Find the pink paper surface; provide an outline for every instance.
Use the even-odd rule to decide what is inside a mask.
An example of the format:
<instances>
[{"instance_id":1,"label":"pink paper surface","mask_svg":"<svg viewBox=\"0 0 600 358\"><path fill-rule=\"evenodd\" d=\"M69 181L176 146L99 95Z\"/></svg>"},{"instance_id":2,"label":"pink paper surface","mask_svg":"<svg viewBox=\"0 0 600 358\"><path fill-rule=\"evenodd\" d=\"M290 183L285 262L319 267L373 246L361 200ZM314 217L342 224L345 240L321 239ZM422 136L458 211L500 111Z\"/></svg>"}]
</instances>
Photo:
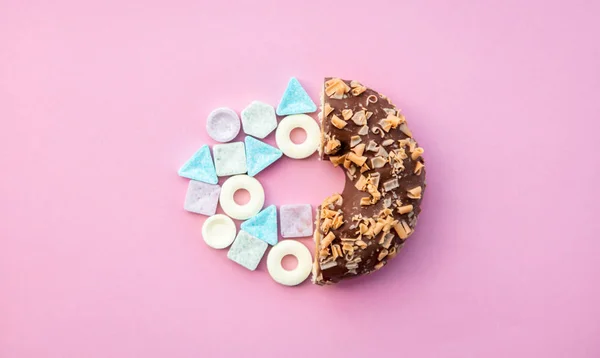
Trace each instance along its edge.
<instances>
[{"instance_id":1,"label":"pink paper surface","mask_svg":"<svg viewBox=\"0 0 600 358\"><path fill-rule=\"evenodd\" d=\"M43 357L533 357L600 357L599 163L600 79L599 3L591 1L315 1L77 1L0 1L0 358ZM215 144L204 131L206 117L215 107L228 106L239 112L254 99L276 105L290 77L295 75L315 100L324 75L359 80L389 96L405 113L414 134L426 151L428 186L417 231L391 265L371 277L324 289L307 283L293 289L276 284L266 272L265 261L252 273L226 259L226 252L209 249L199 236L203 217L182 210L187 181L176 174L178 167L204 143ZM266 204L319 203L324 197L343 188L343 172L313 158L303 161L283 159L258 176L266 190Z\"/></svg>"}]
</instances>

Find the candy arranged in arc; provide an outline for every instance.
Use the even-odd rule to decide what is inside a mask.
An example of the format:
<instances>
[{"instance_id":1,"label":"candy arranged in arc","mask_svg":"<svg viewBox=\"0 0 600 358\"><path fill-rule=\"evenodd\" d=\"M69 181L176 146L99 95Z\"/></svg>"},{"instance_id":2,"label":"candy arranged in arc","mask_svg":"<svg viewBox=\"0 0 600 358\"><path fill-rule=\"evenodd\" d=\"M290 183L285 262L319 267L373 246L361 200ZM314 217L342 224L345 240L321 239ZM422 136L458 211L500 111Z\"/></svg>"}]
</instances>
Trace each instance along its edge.
<instances>
[{"instance_id":1,"label":"candy arranged in arc","mask_svg":"<svg viewBox=\"0 0 600 358\"><path fill-rule=\"evenodd\" d=\"M312 266L312 258L310 252L306 246L295 240L283 240L273 247L269 253L267 259L267 269L273 280L283 285L292 286L298 285L307 279L311 272ZM291 270L286 270L282 265L282 259L287 255L291 255L296 257L297 261L297 267Z\"/></svg>"},{"instance_id":2,"label":"candy arranged in arc","mask_svg":"<svg viewBox=\"0 0 600 358\"><path fill-rule=\"evenodd\" d=\"M228 142L234 139L238 134L240 130L240 120L236 112L229 108L225 107L221 107L212 111L207 118L206 129L209 136L216 141L221 142Z\"/></svg>"},{"instance_id":3,"label":"candy arranged in arc","mask_svg":"<svg viewBox=\"0 0 600 358\"><path fill-rule=\"evenodd\" d=\"M281 233L282 237L286 238L305 237L313 235L313 231L312 208L310 204L297 204L293 205L282 205L279 210L281 227Z\"/></svg>"},{"instance_id":4,"label":"candy arranged in arc","mask_svg":"<svg viewBox=\"0 0 600 358\"><path fill-rule=\"evenodd\" d=\"M262 139L266 137L270 133L277 127L277 121L274 108L268 104L258 101L254 101L241 112L242 123L243 129L246 134Z\"/></svg>"},{"instance_id":5,"label":"candy arranged in arc","mask_svg":"<svg viewBox=\"0 0 600 358\"><path fill-rule=\"evenodd\" d=\"M317 108L316 104L315 104L296 78L292 77L289 82L276 111L279 116L316 112Z\"/></svg>"},{"instance_id":6,"label":"candy arranged in arc","mask_svg":"<svg viewBox=\"0 0 600 358\"><path fill-rule=\"evenodd\" d=\"M282 151L250 136L246 136L245 140L246 158L247 163L246 164L248 175L254 176L279 159L283 155Z\"/></svg>"},{"instance_id":7,"label":"candy arranged in arc","mask_svg":"<svg viewBox=\"0 0 600 358\"><path fill-rule=\"evenodd\" d=\"M178 170L178 175L186 178L211 184L218 184L218 179L208 145L204 145Z\"/></svg>"},{"instance_id":8,"label":"candy arranged in arc","mask_svg":"<svg viewBox=\"0 0 600 358\"><path fill-rule=\"evenodd\" d=\"M295 159L301 159L306 158L313 154L318 148L320 144L320 128L314 119L307 115L303 114L297 114L285 117L280 122L276 132L276 139L277 145L284 154L289 157ZM291 131L296 128L302 128L306 133L306 138L304 142L299 144L294 143L290 137Z\"/></svg>"},{"instance_id":9,"label":"candy arranged in arc","mask_svg":"<svg viewBox=\"0 0 600 358\"><path fill-rule=\"evenodd\" d=\"M228 247L234 240L236 236L236 226L232 219L225 215L221 214L217 214L206 219L202 227L202 235L206 244L211 247L217 249L222 249Z\"/></svg>"},{"instance_id":10,"label":"candy arranged in arc","mask_svg":"<svg viewBox=\"0 0 600 358\"><path fill-rule=\"evenodd\" d=\"M216 173L219 176L226 176L246 173L247 170L246 165L245 147L243 142L235 142L231 143L214 145L213 150L215 163Z\"/></svg>"},{"instance_id":11,"label":"candy arranged in arc","mask_svg":"<svg viewBox=\"0 0 600 358\"><path fill-rule=\"evenodd\" d=\"M277 219L277 210L275 205L271 205L241 224L241 229L271 245L276 245L278 240Z\"/></svg>"},{"instance_id":12,"label":"candy arranged in arc","mask_svg":"<svg viewBox=\"0 0 600 358\"><path fill-rule=\"evenodd\" d=\"M263 206L265 197L264 190L260 182L255 178L245 175L236 175L226 180L223 184L219 200L222 208L226 214L235 219L241 220L245 220L259 213ZM245 204L241 205L236 203L234 199L235 192L240 189L244 189L248 191L250 195L250 200Z\"/></svg>"},{"instance_id":13,"label":"candy arranged in arc","mask_svg":"<svg viewBox=\"0 0 600 358\"><path fill-rule=\"evenodd\" d=\"M240 230L235 240L228 251L227 257L231 260L252 271L256 269L262 258L268 246L267 243L251 235L243 230Z\"/></svg>"},{"instance_id":14,"label":"candy arranged in arc","mask_svg":"<svg viewBox=\"0 0 600 358\"><path fill-rule=\"evenodd\" d=\"M199 214L210 216L215 214L221 189L220 185L215 185L193 180L190 180L186 194L184 205L185 210Z\"/></svg>"}]
</instances>

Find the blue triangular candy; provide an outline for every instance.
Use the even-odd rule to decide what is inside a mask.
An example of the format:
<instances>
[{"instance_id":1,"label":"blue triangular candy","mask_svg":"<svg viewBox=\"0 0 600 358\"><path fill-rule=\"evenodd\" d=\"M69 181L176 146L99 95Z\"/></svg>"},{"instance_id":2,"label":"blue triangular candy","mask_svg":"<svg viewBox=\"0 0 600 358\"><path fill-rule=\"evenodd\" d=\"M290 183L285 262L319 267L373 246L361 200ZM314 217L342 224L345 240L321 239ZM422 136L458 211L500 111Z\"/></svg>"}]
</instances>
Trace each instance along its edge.
<instances>
[{"instance_id":1,"label":"blue triangular candy","mask_svg":"<svg viewBox=\"0 0 600 358\"><path fill-rule=\"evenodd\" d=\"M211 184L217 184L218 180L208 144L204 145L179 169L178 174L183 177Z\"/></svg>"},{"instance_id":2,"label":"blue triangular candy","mask_svg":"<svg viewBox=\"0 0 600 358\"><path fill-rule=\"evenodd\" d=\"M318 108L296 78L292 77L290 80L276 111L277 114L281 116L285 115L309 113L315 112Z\"/></svg>"},{"instance_id":3,"label":"blue triangular candy","mask_svg":"<svg viewBox=\"0 0 600 358\"><path fill-rule=\"evenodd\" d=\"M277 160L282 156L282 151L250 136L245 136L246 162L247 172L249 176L254 176Z\"/></svg>"},{"instance_id":4,"label":"blue triangular candy","mask_svg":"<svg viewBox=\"0 0 600 358\"><path fill-rule=\"evenodd\" d=\"M277 210L275 205L271 205L241 224L240 229L245 231L255 237L271 245L277 244L278 239Z\"/></svg>"}]
</instances>

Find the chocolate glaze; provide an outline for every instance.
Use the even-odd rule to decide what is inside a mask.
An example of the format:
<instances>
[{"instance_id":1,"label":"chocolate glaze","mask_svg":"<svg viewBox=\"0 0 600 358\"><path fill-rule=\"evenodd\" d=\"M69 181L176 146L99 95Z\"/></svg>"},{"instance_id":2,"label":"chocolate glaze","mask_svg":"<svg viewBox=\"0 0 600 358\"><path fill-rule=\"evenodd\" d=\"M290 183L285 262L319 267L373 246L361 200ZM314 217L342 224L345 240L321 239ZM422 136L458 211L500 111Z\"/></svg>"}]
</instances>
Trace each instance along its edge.
<instances>
[{"instance_id":1,"label":"chocolate glaze","mask_svg":"<svg viewBox=\"0 0 600 358\"><path fill-rule=\"evenodd\" d=\"M420 186L424 193L425 187L425 168L421 169L420 176L414 173L415 166L418 161L424 163L423 157L412 160L408 147L406 150L407 158L403 160L404 170L394 175L390 164L381 168L368 170L363 175L376 172L380 173L379 189L382 194L381 199L373 205L361 206L360 199L369 195L365 192L358 190L355 186L356 179L350 179L347 172L345 186L342 194L343 202L340 208L344 216L345 223L337 229L330 229L337 236L333 243L339 243L341 238L352 238L357 236L357 228L353 228L352 217L360 213L363 217L376 217L384 208L384 202L391 199L394 219L403 220L414 230L420 210L421 199L412 199L407 196L407 190ZM322 112L322 138L326 135L333 136L341 142L341 148L330 156L336 156L343 155L351 151L350 143L351 137L357 135L362 126L356 124L351 120L346 120L347 124L344 128L340 129L332 125L330 119L334 114L342 119L342 110L351 109L353 113L362 110L370 111L374 114L366 121L369 128L368 134L361 136L361 143L367 144L373 139L380 147L385 140L390 139L394 140L391 145L384 147L388 152L399 148L398 140L410 138L399 129L392 129L382 137L380 132L374 133L370 130L389 115L384 109L397 109L388 98L371 89L367 88L364 92L354 97L349 91L343 99L330 98L324 93L324 104L329 104L333 110L326 118ZM334 283L346 278L358 276L377 270L375 266L379 263L378 256L383 248L376 242L380 239L377 237L369 240L362 238L369 246L355 253L361 258L358 269L348 270L345 265L347 260L343 257L336 258L336 266L322 270L318 269L314 275L322 274L322 278L313 276L313 281L318 284ZM413 211L406 214L400 214L396 209L395 200L400 200L403 205L413 205ZM391 179L397 179L399 184L397 188L387 192L382 190L383 183ZM393 230L394 238L390 247L400 249L404 242ZM370 166L370 159L377 155L373 152L365 151L363 155L367 157L367 162ZM315 237L321 237L325 236L321 229L318 220ZM367 99L371 96L377 97L377 103L370 103ZM321 150L321 158L328 161L330 157ZM350 87L351 81L343 80ZM360 174L358 169L355 174L359 178ZM315 260L319 260L318 252ZM341 166L346 172L349 170Z\"/></svg>"}]
</instances>

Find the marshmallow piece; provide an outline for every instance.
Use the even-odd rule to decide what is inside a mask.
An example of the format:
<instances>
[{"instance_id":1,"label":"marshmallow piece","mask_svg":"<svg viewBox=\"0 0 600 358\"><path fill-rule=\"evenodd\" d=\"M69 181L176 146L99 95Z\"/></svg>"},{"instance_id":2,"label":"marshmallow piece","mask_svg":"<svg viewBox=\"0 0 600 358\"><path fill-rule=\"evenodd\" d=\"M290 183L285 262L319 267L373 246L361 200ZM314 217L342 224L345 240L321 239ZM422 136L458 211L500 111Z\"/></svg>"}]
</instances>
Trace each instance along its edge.
<instances>
[{"instance_id":1,"label":"marshmallow piece","mask_svg":"<svg viewBox=\"0 0 600 358\"><path fill-rule=\"evenodd\" d=\"M292 77L289 82L287 87L277 108L277 115L283 116L285 115L309 113L315 112L317 108L316 104L315 104L296 78Z\"/></svg>"},{"instance_id":2,"label":"marshmallow piece","mask_svg":"<svg viewBox=\"0 0 600 358\"><path fill-rule=\"evenodd\" d=\"M242 123L243 129L246 134L262 139L266 137L270 133L277 127L277 121L274 108L267 104L258 101L254 101L241 112Z\"/></svg>"},{"instance_id":3,"label":"marshmallow piece","mask_svg":"<svg viewBox=\"0 0 600 358\"><path fill-rule=\"evenodd\" d=\"M212 111L207 118L206 129L209 136L216 141L221 142L228 142L234 139L240 131L240 121L236 112L229 108L225 107L221 107Z\"/></svg>"},{"instance_id":4,"label":"marshmallow piece","mask_svg":"<svg viewBox=\"0 0 600 358\"><path fill-rule=\"evenodd\" d=\"M216 172L217 176L227 176L246 173L246 160L244 142L234 142L232 143L214 145L213 149Z\"/></svg>"},{"instance_id":5,"label":"marshmallow piece","mask_svg":"<svg viewBox=\"0 0 600 358\"><path fill-rule=\"evenodd\" d=\"M245 140L246 156L246 164L249 176L254 176L279 159L283 155L282 151L250 136L246 136Z\"/></svg>"},{"instance_id":6,"label":"marshmallow piece","mask_svg":"<svg viewBox=\"0 0 600 358\"><path fill-rule=\"evenodd\" d=\"M285 240L280 242L272 248L267 257L267 269L273 280L283 285L292 286L298 285L307 279L311 272L312 266L312 258L310 252L307 247L298 241L294 240ZM291 255L296 257L298 263L295 269L287 270L282 266L282 260L286 255Z\"/></svg>"},{"instance_id":7,"label":"marshmallow piece","mask_svg":"<svg viewBox=\"0 0 600 358\"><path fill-rule=\"evenodd\" d=\"M189 183L184 204L184 209L191 212L204 215L210 216L215 214L221 188L219 185L214 185L192 180Z\"/></svg>"},{"instance_id":8,"label":"marshmallow piece","mask_svg":"<svg viewBox=\"0 0 600 358\"><path fill-rule=\"evenodd\" d=\"M235 224L232 219L225 215L221 214L217 214L206 219L202 227L202 235L206 244L211 247L217 249L222 249L228 247L235 239L237 230Z\"/></svg>"},{"instance_id":9,"label":"marshmallow piece","mask_svg":"<svg viewBox=\"0 0 600 358\"><path fill-rule=\"evenodd\" d=\"M268 246L266 242L254 237L243 230L240 230L234 242L228 252L227 257L231 260L252 271L255 270L263 256Z\"/></svg>"},{"instance_id":10,"label":"marshmallow piece","mask_svg":"<svg viewBox=\"0 0 600 358\"><path fill-rule=\"evenodd\" d=\"M251 235L271 245L276 245L278 240L277 219L277 210L275 205L271 205L241 224L240 229L245 231Z\"/></svg>"},{"instance_id":11,"label":"marshmallow piece","mask_svg":"<svg viewBox=\"0 0 600 358\"><path fill-rule=\"evenodd\" d=\"M217 184L218 180L213 162L208 145L204 145L179 169L178 174L179 175L186 178L211 184Z\"/></svg>"},{"instance_id":12,"label":"marshmallow piece","mask_svg":"<svg viewBox=\"0 0 600 358\"><path fill-rule=\"evenodd\" d=\"M313 235L313 231L312 208L310 204L299 204L295 205L281 205L280 210L281 234L283 238L307 237Z\"/></svg>"}]
</instances>

